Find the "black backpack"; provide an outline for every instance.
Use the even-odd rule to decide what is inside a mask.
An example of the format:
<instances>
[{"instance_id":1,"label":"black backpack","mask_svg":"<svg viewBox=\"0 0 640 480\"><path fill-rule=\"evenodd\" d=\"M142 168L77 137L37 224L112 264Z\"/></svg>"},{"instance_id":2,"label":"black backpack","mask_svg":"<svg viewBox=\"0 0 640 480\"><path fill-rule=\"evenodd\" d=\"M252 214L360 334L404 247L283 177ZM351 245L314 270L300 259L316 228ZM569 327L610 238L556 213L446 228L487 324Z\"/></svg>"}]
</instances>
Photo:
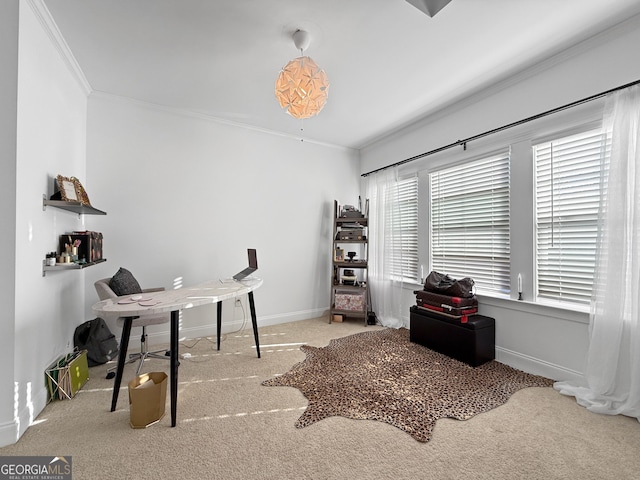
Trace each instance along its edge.
<instances>
[{"instance_id":1,"label":"black backpack","mask_svg":"<svg viewBox=\"0 0 640 480\"><path fill-rule=\"evenodd\" d=\"M118 353L118 347L117 340L108 327L103 319L98 317L92 320L87 321L77 327L74 333L74 346L79 350L87 350L87 358L89 367L103 364L117 357Z\"/></svg>"}]
</instances>

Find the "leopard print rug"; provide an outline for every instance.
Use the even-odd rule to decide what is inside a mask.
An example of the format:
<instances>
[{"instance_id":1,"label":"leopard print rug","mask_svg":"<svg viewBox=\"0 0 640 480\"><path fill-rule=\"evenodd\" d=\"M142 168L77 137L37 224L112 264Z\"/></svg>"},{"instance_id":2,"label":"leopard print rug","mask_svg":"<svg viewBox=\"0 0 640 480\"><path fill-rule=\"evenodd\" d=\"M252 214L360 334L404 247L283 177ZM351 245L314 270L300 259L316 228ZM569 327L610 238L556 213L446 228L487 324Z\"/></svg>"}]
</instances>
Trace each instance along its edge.
<instances>
[{"instance_id":1,"label":"leopard print rug","mask_svg":"<svg viewBox=\"0 0 640 480\"><path fill-rule=\"evenodd\" d=\"M396 426L421 442L429 442L437 419L446 417L462 420L504 404L514 392L527 387L551 387L553 380L519 371L496 361L491 361L475 368L410 341L408 328L369 331L333 340L325 347L301 346L307 358L292 367L291 371L262 382L266 386L288 386L298 388L308 400L308 407L294 425L300 429L330 416L342 416L347 418L377 420Z\"/></svg>"}]
</instances>

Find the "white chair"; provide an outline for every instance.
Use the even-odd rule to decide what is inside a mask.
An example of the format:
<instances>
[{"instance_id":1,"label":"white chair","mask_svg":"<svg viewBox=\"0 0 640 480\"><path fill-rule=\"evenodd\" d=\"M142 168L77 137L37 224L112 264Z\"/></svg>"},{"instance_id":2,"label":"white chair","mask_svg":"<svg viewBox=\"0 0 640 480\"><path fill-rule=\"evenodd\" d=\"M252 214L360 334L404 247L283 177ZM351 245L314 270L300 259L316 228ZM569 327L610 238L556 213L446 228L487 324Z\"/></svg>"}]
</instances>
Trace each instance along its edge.
<instances>
[{"instance_id":1,"label":"white chair","mask_svg":"<svg viewBox=\"0 0 640 480\"><path fill-rule=\"evenodd\" d=\"M165 350L152 351L148 351L146 326L167 323L170 321L170 313L155 316L133 317L131 327L142 327L140 351L139 353L130 354L129 357L125 363L130 363L140 360L136 372L138 376L144 362L148 358L158 358L170 360L169 351ZM118 295L111 289L110 284L111 278L107 278L96 281L94 284L100 300L113 299L117 299ZM164 290L164 288L152 288L148 289L142 289L142 293L147 293ZM117 365L107 370L107 378L112 378L116 374L112 371L117 368ZM124 317L117 318L117 325L122 328L124 324Z\"/></svg>"}]
</instances>

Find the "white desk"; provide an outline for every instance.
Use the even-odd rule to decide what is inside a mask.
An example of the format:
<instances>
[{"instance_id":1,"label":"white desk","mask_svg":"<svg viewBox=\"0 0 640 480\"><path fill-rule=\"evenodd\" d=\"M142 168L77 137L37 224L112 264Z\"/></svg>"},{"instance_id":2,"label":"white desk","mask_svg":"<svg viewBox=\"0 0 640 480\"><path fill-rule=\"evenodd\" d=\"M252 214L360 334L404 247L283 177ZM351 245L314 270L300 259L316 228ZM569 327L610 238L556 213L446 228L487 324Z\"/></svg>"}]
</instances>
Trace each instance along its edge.
<instances>
[{"instance_id":1,"label":"white desk","mask_svg":"<svg viewBox=\"0 0 640 480\"><path fill-rule=\"evenodd\" d=\"M145 299L149 298L159 303L149 306L142 306L137 303L119 304L120 300L130 298L129 294L116 300L110 299L97 302L92 308L95 313L103 318L108 317L120 317L124 318L117 369L112 399L111 411L115 411L125 362L126 362L128 345L133 317L138 317L146 315L154 315L171 312L170 338L171 426L176 426L179 353L178 349L179 327L179 314L181 310L214 303L217 303L217 348L220 349L220 341L222 306L222 301L248 294L256 348L258 358L260 358L259 340L253 292L263 284L263 280L249 277L241 281L227 280L223 281L217 280L205 282L196 286L164 291L145 293Z\"/></svg>"}]
</instances>

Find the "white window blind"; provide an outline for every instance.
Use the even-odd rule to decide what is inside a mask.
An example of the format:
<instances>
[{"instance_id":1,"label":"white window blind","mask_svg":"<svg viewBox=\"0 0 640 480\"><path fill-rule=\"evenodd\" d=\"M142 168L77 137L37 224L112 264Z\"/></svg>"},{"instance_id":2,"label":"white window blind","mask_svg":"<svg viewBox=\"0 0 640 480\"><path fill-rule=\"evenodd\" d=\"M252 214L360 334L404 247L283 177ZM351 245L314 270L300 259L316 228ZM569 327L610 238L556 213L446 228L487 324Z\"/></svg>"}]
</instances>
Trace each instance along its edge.
<instances>
[{"instance_id":1,"label":"white window blind","mask_svg":"<svg viewBox=\"0 0 640 480\"><path fill-rule=\"evenodd\" d=\"M558 301L585 304L590 302L594 274L598 212L601 195L605 194L603 181L605 172L600 158L603 154L608 158L609 144L600 130L586 132L533 146L536 176L536 256L537 296Z\"/></svg>"},{"instance_id":2,"label":"white window blind","mask_svg":"<svg viewBox=\"0 0 640 480\"><path fill-rule=\"evenodd\" d=\"M510 173L509 154L506 153L436 172L430 174L431 202L431 269L457 278L468 277L474 279L478 291L492 292L504 294L510 292L510 233L509 226L510 204Z\"/></svg>"},{"instance_id":3,"label":"white window blind","mask_svg":"<svg viewBox=\"0 0 640 480\"><path fill-rule=\"evenodd\" d=\"M389 269L392 277L406 281L416 281L418 277L418 180L416 176L401 180L391 186L392 191L388 198L395 199L388 204L385 213L386 217L387 232L385 232L387 245L389 245L388 254Z\"/></svg>"}]
</instances>

